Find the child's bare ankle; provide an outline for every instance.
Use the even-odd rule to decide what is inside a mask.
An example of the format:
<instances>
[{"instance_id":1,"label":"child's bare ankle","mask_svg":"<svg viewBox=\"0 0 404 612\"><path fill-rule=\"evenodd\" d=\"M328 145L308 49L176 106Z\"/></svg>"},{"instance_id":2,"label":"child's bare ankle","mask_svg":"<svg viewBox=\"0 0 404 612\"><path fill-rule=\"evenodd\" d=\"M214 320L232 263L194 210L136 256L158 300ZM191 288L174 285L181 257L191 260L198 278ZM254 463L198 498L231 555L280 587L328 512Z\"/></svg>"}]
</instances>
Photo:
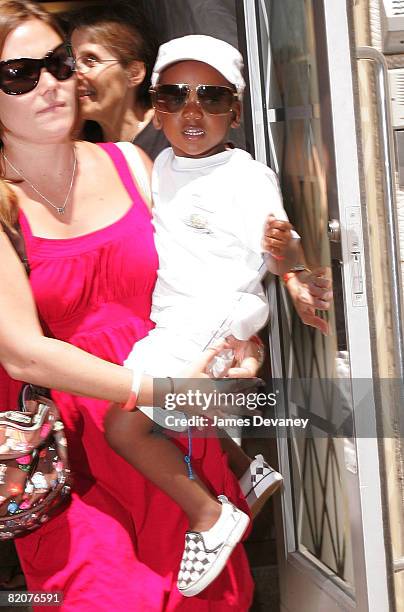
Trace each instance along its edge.
<instances>
[{"instance_id":1,"label":"child's bare ankle","mask_svg":"<svg viewBox=\"0 0 404 612\"><path fill-rule=\"evenodd\" d=\"M217 499L209 498L209 502L208 502L199 508L198 515L193 518L189 523L189 531L207 531L216 523L219 518L221 514L221 504Z\"/></svg>"}]
</instances>

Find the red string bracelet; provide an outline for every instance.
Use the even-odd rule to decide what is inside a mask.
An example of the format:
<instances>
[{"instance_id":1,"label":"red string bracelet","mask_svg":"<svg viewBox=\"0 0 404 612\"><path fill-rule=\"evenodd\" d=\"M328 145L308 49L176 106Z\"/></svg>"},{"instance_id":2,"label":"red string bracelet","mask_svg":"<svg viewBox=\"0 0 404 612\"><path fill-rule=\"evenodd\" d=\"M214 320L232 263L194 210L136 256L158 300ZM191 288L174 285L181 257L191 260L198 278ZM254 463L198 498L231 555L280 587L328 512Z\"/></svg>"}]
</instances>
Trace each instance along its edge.
<instances>
[{"instance_id":1,"label":"red string bracelet","mask_svg":"<svg viewBox=\"0 0 404 612\"><path fill-rule=\"evenodd\" d=\"M122 405L122 410L127 411L131 411L135 409L136 408L137 396L132 390L129 395L129 397L125 404Z\"/></svg>"}]
</instances>

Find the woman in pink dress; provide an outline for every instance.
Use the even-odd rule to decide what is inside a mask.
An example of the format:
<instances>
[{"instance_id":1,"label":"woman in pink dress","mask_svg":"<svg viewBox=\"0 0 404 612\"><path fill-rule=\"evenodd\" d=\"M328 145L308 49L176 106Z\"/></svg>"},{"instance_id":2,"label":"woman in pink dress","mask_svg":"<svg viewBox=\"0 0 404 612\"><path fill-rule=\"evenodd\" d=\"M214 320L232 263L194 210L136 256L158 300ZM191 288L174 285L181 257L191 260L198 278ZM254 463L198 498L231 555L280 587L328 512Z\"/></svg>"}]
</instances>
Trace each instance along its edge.
<instances>
[{"instance_id":1,"label":"woman in pink dress","mask_svg":"<svg viewBox=\"0 0 404 612\"><path fill-rule=\"evenodd\" d=\"M174 585L183 547L177 531L186 531L185 517L176 504L129 466L108 447L104 439L103 422L109 401L126 402L132 385L132 373L120 366L134 343L150 331L149 310L157 266L150 215L119 149L112 143L100 146L71 140L76 114L76 87L69 50L52 18L34 3L20 0L0 0L0 175L9 182L0 187L0 220L9 225L18 220L24 236L31 270L30 284L5 234L0 231L0 363L0 408L14 408L23 381L60 390L53 392L64 419L75 486L71 503L65 511L35 532L19 539L16 543L29 591L61 591L65 599L59 610L79 612L122 610L158 612L180 610L210 611L247 610L251 604L252 582L243 547L239 545L221 576L197 598L183 599ZM243 508L238 483L229 470L217 439L194 439L193 466L214 494L223 491L232 501ZM144 404L152 403L151 380L143 378L139 399ZM57 339L43 338L36 314L36 307ZM189 372L196 376L202 372L213 352L209 350Z\"/></svg>"}]
</instances>

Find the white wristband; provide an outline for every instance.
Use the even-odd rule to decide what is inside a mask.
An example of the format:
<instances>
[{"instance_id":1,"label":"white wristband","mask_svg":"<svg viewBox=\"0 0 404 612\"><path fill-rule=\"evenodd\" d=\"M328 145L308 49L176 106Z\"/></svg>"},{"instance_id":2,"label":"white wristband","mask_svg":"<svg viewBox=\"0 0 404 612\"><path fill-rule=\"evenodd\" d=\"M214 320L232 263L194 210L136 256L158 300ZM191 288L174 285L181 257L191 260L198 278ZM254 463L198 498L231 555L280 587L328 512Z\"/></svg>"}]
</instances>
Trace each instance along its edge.
<instances>
[{"instance_id":1,"label":"white wristband","mask_svg":"<svg viewBox=\"0 0 404 612\"><path fill-rule=\"evenodd\" d=\"M133 365L132 368L132 386L131 388L133 393L138 397L141 385L143 373L144 372L135 365Z\"/></svg>"}]
</instances>

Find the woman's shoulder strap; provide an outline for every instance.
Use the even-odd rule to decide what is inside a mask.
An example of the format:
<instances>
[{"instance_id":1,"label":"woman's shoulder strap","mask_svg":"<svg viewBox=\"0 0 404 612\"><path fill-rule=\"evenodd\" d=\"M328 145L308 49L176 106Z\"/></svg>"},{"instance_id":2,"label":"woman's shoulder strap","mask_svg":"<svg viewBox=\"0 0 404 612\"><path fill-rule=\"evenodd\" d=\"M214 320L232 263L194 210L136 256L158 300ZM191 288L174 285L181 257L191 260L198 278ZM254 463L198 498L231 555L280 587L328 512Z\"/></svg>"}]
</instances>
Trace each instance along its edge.
<instances>
[{"instance_id":1,"label":"woman's shoulder strap","mask_svg":"<svg viewBox=\"0 0 404 612\"><path fill-rule=\"evenodd\" d=\"M143 193L137 183L136 178L135 170L131 168L125 155L117 145L116 143L108 142L106 143L97 143L97 145L103 149L111 159L114 164L123 184L131 197L133 201L142 200L144 205L146 205L144 201L146 196L143 196ZM140 165L138 162L137 169ZM143 163L141 159L142 166L143 169Z\"/></svg>"},{"instance_id":2,"label":"woman's shoulder strap","mask_svg":"<svg viewBox=\"0 0 404 612\"><path fill-rule=\"evenodd\" d=\"M151 192L150 177L137 147L129 142L119 142L115 144L121 151L125 158L133 177L136 182L140 192L147 203L151 204L152 199Z\"/></svg>"}]
</instances>

